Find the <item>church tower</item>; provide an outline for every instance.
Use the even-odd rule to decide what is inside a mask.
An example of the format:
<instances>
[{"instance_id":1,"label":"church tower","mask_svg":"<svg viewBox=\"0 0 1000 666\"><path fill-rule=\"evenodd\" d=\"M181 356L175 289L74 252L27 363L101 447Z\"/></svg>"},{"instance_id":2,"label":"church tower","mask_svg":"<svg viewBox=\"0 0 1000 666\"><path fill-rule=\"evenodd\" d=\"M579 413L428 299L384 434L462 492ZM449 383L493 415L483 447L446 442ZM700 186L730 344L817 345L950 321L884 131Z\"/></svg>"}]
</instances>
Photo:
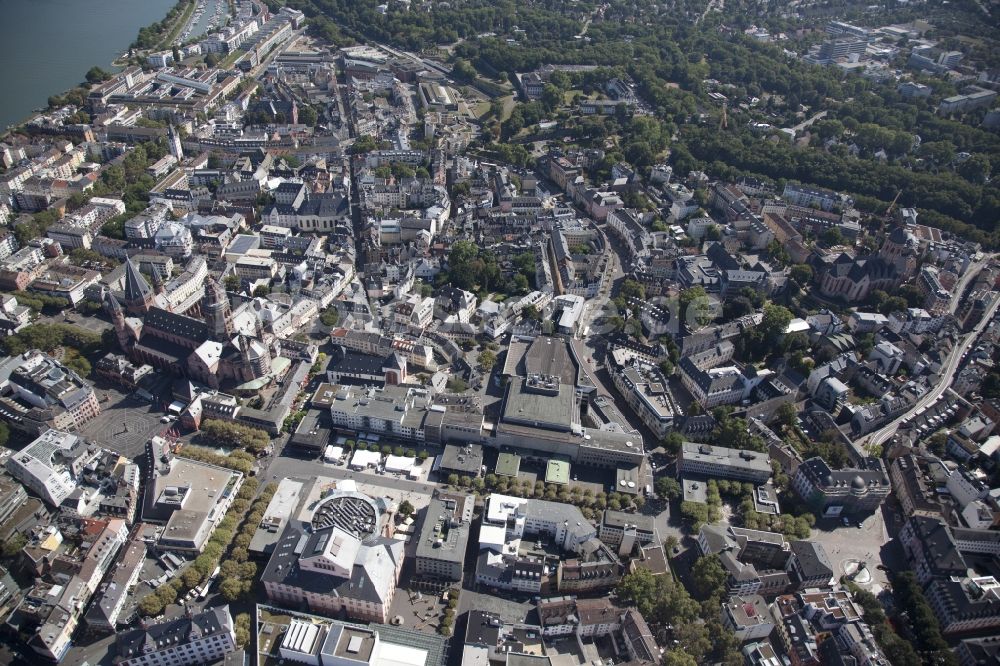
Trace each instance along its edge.
<instances>
[{"instance_id":1,"label":"church tower","mask_svg":"<svg viewBox=\"0 0 1000 666\"><path fill-rule=\"evenodd\" d=\"M124 312L120 304L113 294L109 292L105 296L105 308L111 318L117 338L120 346L125 353L129 352L131 346L131 342L126 325Z\"/></svg>"},{"instance_id":2,"label":"church tower","mask_svg":"<svg viewBox=\"0 0 1000 666\"><path fill-rule=\"evenodd\" d=\"M202 301L202 314L208 327L209 338L218 342L227 342L231 339L233 330L229 298L220 282L213 278L208 278L205 287L205 295Z\"/></svg>"},{"instance_id":3,"label":"church tower","mask_svg":"<svg viewBox=\"0 0 1000 666\"><path fill-rule=\"evenodd\" d=\"M159 270L155 264L152 268L151 278L153 290L156 295L163 295L166 290L164 281Z\"/></svg>"},{"instance_id":4,"label":"church tower","mask_svg":"<svg viewBox=\"0 0 1000 666\"><path fill-rule=\"evenodd\" d=\"M241 359L243 366L243 374L246 381L260 378L268 374L271 368L271 360L270 351L264 343L242 334L238 336L237 344L241 353Z\"/></svg>"},{"instance_id":5,"label":"church tower","mask_svg":"<svg viewBox=\"0 0 1000 666\"><path fill-rule=\"evenodd\" d=\"M179 162L183 160L184 155L180 137L176 130L176 128L171 124L168 129L168 143L171 155Z\"/></svg>"},{"instance_id":6,"label":"church tower","mask_svg":"<svg viewBox=\"0 0 1000 666\"><path fill-rule=\"evenodd\" d=\"M153 303L154 293L151 287L132 260L128 258L126 262L124 298L125 298L125 309L131 314L143 314L149 311Z\"/></svg>"}]
</instances>

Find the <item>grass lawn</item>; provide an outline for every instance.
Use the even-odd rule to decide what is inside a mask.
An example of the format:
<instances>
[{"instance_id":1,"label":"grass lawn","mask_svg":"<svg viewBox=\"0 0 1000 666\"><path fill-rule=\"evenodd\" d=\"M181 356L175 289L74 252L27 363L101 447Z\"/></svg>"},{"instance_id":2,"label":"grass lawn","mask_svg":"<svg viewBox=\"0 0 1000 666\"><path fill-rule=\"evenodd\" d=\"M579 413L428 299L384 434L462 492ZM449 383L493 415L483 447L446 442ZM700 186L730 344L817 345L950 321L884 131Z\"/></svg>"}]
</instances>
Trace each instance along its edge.
<instances>
[{"instance_id":1,"label":"grass lawn","mask_svg":"<svg viewBox=\"0 0 1000 666\"><path fill-rule=\"evenodd\" d=\"M186 26L193 13L197 3L191 1L186 7L179 19L174 25L168 34L167 38L158 45L158 49L163 49L170 46L174 41L184 26Z\"/></svg>"},{"instance_id":2,"label":"grass lawn","mask_svg":"<svg viewBox=\"0 0 1000 666\"><path fill-rule=\"evenodd\" d=\"M502 116L501 121L506 121L511 115L515 106L515 100L513 95L502 98L504 104Z\"/></svg>"}]
</instances>

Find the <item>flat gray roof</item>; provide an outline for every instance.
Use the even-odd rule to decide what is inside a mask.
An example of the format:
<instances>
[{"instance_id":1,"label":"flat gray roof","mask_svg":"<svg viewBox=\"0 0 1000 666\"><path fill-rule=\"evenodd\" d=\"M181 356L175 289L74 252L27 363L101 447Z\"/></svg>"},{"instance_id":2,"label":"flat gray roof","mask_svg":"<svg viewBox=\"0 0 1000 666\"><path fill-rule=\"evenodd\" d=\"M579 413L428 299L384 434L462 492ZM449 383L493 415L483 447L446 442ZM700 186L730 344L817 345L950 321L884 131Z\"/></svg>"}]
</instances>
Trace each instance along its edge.
<instances>
[{"instance_id":1,"label":"flat gray roof","mask_svg":"<svg viewBox=\"0 0 1000 666\"><path fill-rule=\"evenodd\" d=\"M696 461L719 466L771 472L770 458L766 453L762 453L709 445L704 443L684 442L682 448L681 456L682 460Z\"/></svg>"},{"instance_id":2,"label":"flat gray roof","mask_svg":"<svg viewBox=\"0 0 1000 666\"><path fill-rule=\"evenodd\" d=\"M468 525L450 526L452 512L437 498L433 498L427 507L418 538L415 556L461 563L465 558L469 535Z\"/></svg>"},{"instance_id":3,"label":"flat gray roof","mask_svg":"<svg viewBox=\"0 0 1000 666\"><path fill-rule=\"evenodd\" d=\"M573 411L575 403L575 391L572 385L560 384L557 395L546 395L525 390L525 380L517 376L511 380L503 415L503 420L518 423L560 430L569 430L573 422Z\"/></svg>"}]
</instances>

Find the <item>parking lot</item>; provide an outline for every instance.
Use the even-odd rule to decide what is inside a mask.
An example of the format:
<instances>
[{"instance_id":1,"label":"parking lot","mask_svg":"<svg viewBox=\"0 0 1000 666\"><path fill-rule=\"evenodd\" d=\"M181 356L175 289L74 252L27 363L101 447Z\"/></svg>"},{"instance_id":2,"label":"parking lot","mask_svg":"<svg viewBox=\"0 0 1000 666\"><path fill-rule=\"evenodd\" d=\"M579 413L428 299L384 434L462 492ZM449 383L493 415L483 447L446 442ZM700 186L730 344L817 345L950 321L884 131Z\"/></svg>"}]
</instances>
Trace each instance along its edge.
<instances>
[{"instance_id":1,"label":"parking lot","mask_svg":"<svg viewBox=\"0 0 1000 666\"><path fill-rule=\"evenodd\" d=\"M70 324L97 334L101 334L106 330L112 329L113 325L109 321L97 316L85 316L69 310L67 313L48 316L39 316L34 323L57 324Z\"/></svg>"}]
</instances>

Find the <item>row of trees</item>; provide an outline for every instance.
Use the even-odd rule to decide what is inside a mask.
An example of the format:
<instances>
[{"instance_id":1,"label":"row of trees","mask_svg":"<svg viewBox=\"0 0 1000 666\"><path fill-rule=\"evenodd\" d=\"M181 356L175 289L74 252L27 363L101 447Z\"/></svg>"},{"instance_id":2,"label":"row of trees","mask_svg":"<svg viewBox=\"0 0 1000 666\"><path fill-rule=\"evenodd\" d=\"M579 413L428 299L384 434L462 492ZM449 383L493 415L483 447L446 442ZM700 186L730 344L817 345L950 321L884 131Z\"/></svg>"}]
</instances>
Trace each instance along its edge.
<instances>
[{"instance_id":1,"label":"row of trees","mask_svg":"<svg viewBox=\"0 0 1000 666\"><path fill-rule=\"evenodd\" d=\"M712 524L721 518L723 498L735 505L738 520L747 528L783 533L788 538L804 539L809 538L816 519L812 513L803 510L799 516L787 513L777 515L760 513L755 509L753 484L734 481L713 479L706 482L706 503L687 501L682 502L680 508L682 518L689 523L692 532L698 532L704 524ZM668 488L664 485L663 490L675 495L679 493L679 489ZM661 490L658 480L657 490Z\"/></svg>"},{"instance_id":2,"label":"row of trees","mask_svg":"<svg viewBox=\"0 0 1000 666\"><path fill-rule=\"evenodd\" d=\"M49 296L44 294L29 292L19 292L15 294L5 294L15 296L19 304L27 307L37 314L43 313L48 314L52 314L61 312L67 309L70 304L68 300L60 297Z\"/></svg>"},{"instance_id":3,"label":"row of trees","mask_svg":"<svg viewBox=\"0 0 1000 666\"><path fill-rule=\"evenodd\" d=\"M894 594L899 608L905 609L916 648L919 652L930 657L927 663L940 664L947 666L955 665L959 662L942 635L937 617L927 600L913 571L906 571L894 576L892 580Z\"/></svg>"},{"instance_id":4,"label":"row of trees","mask_svg":"<svg viewBox=\"0 0 1000 666\"><path fill-rule=\"evenodd\" d=\"M257 565L249 560L248 548L254 534L260 524L267 506L277 489L277 484L269 483L251 505L247 502L239 507L244 510L235 515L241 515L249 508L249 512L245 515L238 532L232 540L226 559L221 563L219 592L225 601L232 602L248 595L252 591L257 575Z\"/></svg>"},{"instance_id":5,"label":"row of trees","mask_svg":"<svg viewBox=\"0 0 1000 666\"><path fill-rule=\"evenodd\" d=\"M232 541L238 521L238 517L244 513L259 486L259 482L253 477L245 480L225 516L219 523L200 554L181 574L144 597L139 601L138 610L141 616L150 617L161 614L167 605L174 603L185 593L203 583L219 564L223 554Z\"/></svg>"},{"instance_id":6,"label":"row of trees","mask_svg":"<svg viewBox=\"0 0 1000 666\"><path fill-rule=\"evenodd\" d=\"M72 325L60 323L52 324L44 324L40 323L27 326L16 334L3 339L1 343L7 355L17 355L31 349L38 349L48 352L52 351L58 347L71 347L83 354L91 354L100 351L102 347L102 336L87 330Z\"/></svg>"},{"instance_id":7,"label":"row of trees","mask_svg":"<svg viewBox=\"0 0 1000 666\"><path fill-rule=\"evenodd\" d=\"M227 455L220 455L207 448L191 444L186 444L178 450L177 455L189 459L207 463L241 472L246 475L250 473L253 468L255 457L245 451L239 450L233 451Z\"/></svg>"},{"instance_id":8,"label":"row of trees","mask_svg":"<svg viewBox=\"0 0 1000 666\"><path fill-rule=\"evenodd\" d=\"M203 437L212 444L221 448L245 450L257 456L265 452L270 443L270 438L267 432L261 429L252 427L237 423L212 419L207 419L201 423L200 428Z\"/></svg>"},{"instance_id":9,"label":"row of trees","mask_svg":"<svg viewBox=\"0 0 1000 666\"><path fill-rule=\"evenodd\" d=\"M875 595L859 587L853 583L845 580L843 582L852 594L855 602L862 608L864 621L871 627L874 637L888 659L895 666L922 666L923 662L912 645L897 634L886 616L881 603ZM946 662L932 662L933 663L950 663Z\"/></svg>"},{"instance_id":10,"label":"row of trees","mask_svg":"<svg viewBox=\"0 0 1000 666\"><path fill-rule=\"evenodd\" d=\"M180 0L177 4L173 7L161 21L140 28L137 36L130 48L135 49L153 49L158 47L162 41L167 37L177 21L181 18L187 6L193 0Z\"/></svg>"},{"instance_id":11,"label":"row of trees","mask_svg":"<svg viewBox=\"0 0 1000 666\"><path fill-rule=\"evenodd\" d=\"M632 495L614 492L608 493L594 492L591 488L572 485L545 484L542 480L533 482L529 479L519 479L491 473L481 477L462 476L452 473L445 479L449 486L463 489L478 495L489 492L496 492L520 497L535 498L574 504L580 508L585 517L592 519L601 511L607 509L628 511L641 509L645 504L645 498L640 495Z\"/></svg>"}]
</instances>

